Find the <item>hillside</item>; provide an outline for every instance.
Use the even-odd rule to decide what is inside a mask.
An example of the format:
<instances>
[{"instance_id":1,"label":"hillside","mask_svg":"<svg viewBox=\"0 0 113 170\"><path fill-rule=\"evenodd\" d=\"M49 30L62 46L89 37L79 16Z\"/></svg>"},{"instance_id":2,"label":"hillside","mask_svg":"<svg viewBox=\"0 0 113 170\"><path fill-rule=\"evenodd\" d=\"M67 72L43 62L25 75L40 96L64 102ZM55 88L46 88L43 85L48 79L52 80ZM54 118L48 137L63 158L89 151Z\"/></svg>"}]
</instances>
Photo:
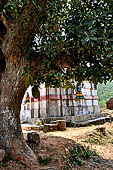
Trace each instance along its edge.
<instances>
[{"instance_id":1,"label":"hillside","mask_svg":"<svg viewBox=\"0 0 113 170\"><path fill-rule=\"evenodd\" d=\"M106 105L106 103L109 99L113 97L113 82L107 82L105 86L104 82L103 84L98 84L98 89L99 103L101 107L105 107Z\"/></svg>"}]
</instances>

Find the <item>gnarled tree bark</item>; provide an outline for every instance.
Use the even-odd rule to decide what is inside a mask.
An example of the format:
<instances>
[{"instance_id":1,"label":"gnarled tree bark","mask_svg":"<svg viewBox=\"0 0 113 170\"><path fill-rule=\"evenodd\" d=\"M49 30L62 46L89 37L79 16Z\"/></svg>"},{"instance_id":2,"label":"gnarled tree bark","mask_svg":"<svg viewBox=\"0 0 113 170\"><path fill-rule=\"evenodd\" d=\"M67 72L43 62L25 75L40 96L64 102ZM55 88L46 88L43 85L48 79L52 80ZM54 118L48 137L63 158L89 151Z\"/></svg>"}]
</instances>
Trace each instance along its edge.
<instances>
[{"instance_id":1,"label":"gnarled tree bark","mask_svg":"<svg viewBox=\"0 0 113 170\"><path fill-rule=\"evenodd\" d=\"M19 48L18 44L20 43L18 42L21 38L21 36L19 40L19 27L17 26L15 30L7 30L2 21L0 21L0 22L2 26L0 29L1 44L0 53L0 148L5 149L6 153L16 160L19 160L28 164L29 163L35 162L36 164L37 159L35 155L32 150L28 147L24 139L21 128L20 119L20 111L22 99L24 95L26 89L25 84L25 76L22 75L23 71L23 67L25 64L25 60L22 54L21 48ZM21 43L20 46L22 45Z\"/></svg>"}]
</instances>

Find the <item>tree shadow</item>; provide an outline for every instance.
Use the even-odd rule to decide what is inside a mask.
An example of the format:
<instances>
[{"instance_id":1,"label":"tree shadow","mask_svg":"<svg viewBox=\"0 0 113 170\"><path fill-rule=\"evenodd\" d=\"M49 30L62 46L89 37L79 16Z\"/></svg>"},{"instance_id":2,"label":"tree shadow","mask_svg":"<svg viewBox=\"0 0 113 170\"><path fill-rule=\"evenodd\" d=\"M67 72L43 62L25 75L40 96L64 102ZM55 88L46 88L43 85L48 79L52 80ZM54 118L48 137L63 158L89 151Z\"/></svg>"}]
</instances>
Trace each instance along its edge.
<instances>
[{"instance_id":1,"label":"tree shadow","mask_svg":"<svg viewBox=\"0 0 113 170\"><path fill-rule=\"evenodd\" d=\"M41 141L39 145L40 146L36 146L32 147L33 150L37 156L38 160L40 157L42 161L41 166L45 168L45 164L43 164L43 161L46 161L48 165L55 170L66 170L70 169L75 170L96 170L94 169L103 170L107 170L105 169L112 170L113 168L113 159L105 159L100 156L96 152L96 151L92 149L88 146L82 145L78 143L77 144L74 140L65 138L63 137L58 137L47 133L41 137Z\"/></svg>"}]
</instances>

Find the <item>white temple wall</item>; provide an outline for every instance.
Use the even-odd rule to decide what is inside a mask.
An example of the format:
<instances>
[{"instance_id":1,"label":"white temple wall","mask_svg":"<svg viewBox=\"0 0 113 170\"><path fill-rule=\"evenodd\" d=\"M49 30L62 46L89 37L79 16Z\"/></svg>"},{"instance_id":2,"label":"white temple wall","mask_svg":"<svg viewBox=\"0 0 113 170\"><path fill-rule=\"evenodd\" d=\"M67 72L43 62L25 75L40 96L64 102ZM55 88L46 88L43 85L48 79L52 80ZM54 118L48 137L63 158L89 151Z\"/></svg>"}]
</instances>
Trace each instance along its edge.
<instances>
[{"instance_id":1,"label":"white temple wall","mask_svg":"<svg viewBox=\"0 0 113 170\"><path fill-rule=\"evenodd\" d=\"M90 82L86 81L81 91L84 96L84 99L80 100L76 100L76 91L70 88L66 90L67 89L61 88L45 88L44 85L41 86L40 91L40 98L38 99L34 99L32 96L31 91L31 87L28 88L30 98L30 102L25 104L24 101L25 103L26 93L23 99L22 107L21 112L21 119L22 121L29 120L33 121L38 118L57 117L70 117L74 119L75 121L77 116L82 116L95 114L95 115L100 113L100 108L98 102L97 90L96 90L94 85L89 83ZM27 109L27 107L29 104L29 109ZM26 110L25 108L26 106Z\"/></svg>"}]
</instances>

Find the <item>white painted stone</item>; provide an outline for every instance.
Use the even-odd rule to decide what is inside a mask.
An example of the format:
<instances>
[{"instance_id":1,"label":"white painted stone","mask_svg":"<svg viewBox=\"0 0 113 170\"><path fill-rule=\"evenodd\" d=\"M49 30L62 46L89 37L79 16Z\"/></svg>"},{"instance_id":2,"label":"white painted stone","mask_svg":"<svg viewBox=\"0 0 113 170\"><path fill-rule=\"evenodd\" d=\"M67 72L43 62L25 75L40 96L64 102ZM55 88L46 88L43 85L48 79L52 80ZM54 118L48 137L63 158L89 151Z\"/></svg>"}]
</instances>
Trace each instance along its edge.
<instances>
[{"instance_id":1,"label":"white painted stone","mask_svg":"<svg viewBox=\"0 0 113 170\"><path fill-rule=\"evenodd\" d=\"M49 113L50 117L55 117L60 116L60 107L58 108L52 107L54 108L49 107Z\"/></svg>"},{"instance_id":2,"label":"white painted stone","mask_svg":"<svg viewBox=\"0 0 113 170\"><path fill-rule=\"evenodd\" d=\"M38 117L38 109L34 109L34 117Z\"/></svg>"},{"instance_id":3,"label":"white painted stone","mask_svg":"<svg viewBox=\"0 0 113 170\"><path fill-rule=\"evenodd\" d=\"M83 115L88 115L88 106L84 106L83 109Z\"/></svg>"},{"instance_id":4,"label":"white painted stone","mask_svg":"<svg viewBox=\"0 0 113 170\"><path fill-rule=\"evenodd\" d=\"M75 100L73 100L73 105L76 106L77 106L77 101Z\"/></svg>"},{"instance_id":5,"label":"white painted stone","mask_svg":"<svg viewBox=\"0 0 113 170\"><path fill-rule=\"evenodd\" d=\"M40 116L41 118L45 118L46 116L46 107L42 108L40 110Z\"/></svg>"},{"instance_id":6,"label":"white painted stone","mask_svg":"<svg viewBox=\"0 0 113 170\"><path fill-rule=\"evenodd\" d=\"M66 90L63 88L61 88L61 95L66 95Z\"/></svg>"},{"instance_id":7,"label":"white painted stone","mask_svg":"<svg viewBox=\"0 0 113 170\"><path fill-rule=\"evenodd\" d=\"M66 116L71 116L71 107L63 107L63 115Z\"/></svg>"},{"instance_id":8,"label":"white painted stone","mask_svg":"<svg viewBox=\"0 0 113 170\"><path fill-rule=\"evenodd\" d=\"M68 90L68 94L72 95L70 94L72 94L72 89L70 87Z\"/></svg>"},{"instance_id":9,"label":"white painted stone","mask_svg":"<svg viewBox=\"0 0 113 170\"><path fill-rule=\"evenodd\" d=\"M92 104L92 100L85 100L86 106L92 106L93 102Z\"/></svg>"},{"instance_id":10,"label":"white painted stone","mask_svg":"<svg viewBox=\"0 0 113 170\"><path fill-rule=\"evenodd\" d=\"M34 108L37 109L39 108L39 103L38 102L34 102Z\"/></svg>"},{"instance_id":11,"label":"white painted stone","mask_svg":"<svg viewBox=\"0 0 113 170\"><path fill-rule=\"evenodd\" d=\"M92 106L88 106L88 114L94 114L94 107Z\"/></svg>"},{"instance_id":12,"label":"white painted stone","mask_svg":"<svg viewBox=\"0 0 113 170\"><path fill-rule=\"evenodd\" d=\"M40 100L40 107L43 108L46 106L46 100L42 100L41 102Z\"/></svg>"},{"instance_id":13,"label":"white painted stone","mask_svg":"<svg viewBox=\"0 0 113 170\"><path fill-rule=\"evenodd\" d=\"M50 99L49 104L52 108L55 107L60 107L60 100L51 100Z\"/></svg>"},{"instance_id":14,"label":"white painted stone","mask_svg":"<svg viewBox=\"0 0 113 170\"><path fill-rule=\"evenodd\" d=\"M67 100L62 100L62 105L63 107L67 107ZM69 102L68 101L68 103L69 103Z\"/></svg>"},{"instance_id":15,"label":"white painted stone","mask_svg":"<svg viewBox=\"0 0 113 170\"><path fill-rule=\"evenodd\" d=\"M49 95L59 95L60 93L59 88L50 88L49 91Z\"/></svg>"},{"instance_id":16,"label":"white painted stone","mask_svg":"<svg viewBox=\"0 0 113 170\"><path fill-rule=\"evenodd\" d=\"M74 107L75 116L78 115L83 115L83 107L81 106L77 107Z\"/></svg>"},{"instance_id":17,"label":"white painted stone","mask_svg":"<svg viewBox=\"0 0 113 170\"><path fill-rule=\"evenodd\" d=\"M91 90L89 89L84 89L84 95L87 96L91 96Z\"/></svg>"},{"instance_id":18,"label":"white painted stone","mask_svg":"<svg viewBox=\"0 0 113 170\"><path fill-rule=\"evenodd\" d=\"M93 88L92 92L92 96L97 96L97 90L94 90Z\"/></svg>"},{"instance_id":19,"label":"white painted stone","mask_svg":"<svg viewBox=\"0 0 113 170\"><path fill-rule=\"evenodd\" d=\"M99 104L98 105L98 100L93 100L93 104L94 106L98 106Z\"/></svg>"},{"instance_id":20,"label":"white painted stone","mask_svg":"<svg viewBox=\"0 0 113 170\"><path fill-rule=\"evenodd\" d=\"M41 96L45 96L46 94L46 88L42 88L41 90L40 88L40 94Z\"/></svg>"},{"instance_id":21,"label":"white painted stone","mask_svg":"<svg viewBox=\"0 0 113 170\"><path fill-rule=\"evenodd\" d=\"M82 82L84 83L83 88L88 89L92 88L91 87L91 84L87 81Z\"/></svg>"},{"instance_id":22,"label":"white painted stone","mask_svg":"<svg viewBox=\"0 0 113 170\"><path fill-rule=\"evenodd\" d=\"M72 100L69 100L69 106L72 106Z\"/></svg>"}]
</instances>

